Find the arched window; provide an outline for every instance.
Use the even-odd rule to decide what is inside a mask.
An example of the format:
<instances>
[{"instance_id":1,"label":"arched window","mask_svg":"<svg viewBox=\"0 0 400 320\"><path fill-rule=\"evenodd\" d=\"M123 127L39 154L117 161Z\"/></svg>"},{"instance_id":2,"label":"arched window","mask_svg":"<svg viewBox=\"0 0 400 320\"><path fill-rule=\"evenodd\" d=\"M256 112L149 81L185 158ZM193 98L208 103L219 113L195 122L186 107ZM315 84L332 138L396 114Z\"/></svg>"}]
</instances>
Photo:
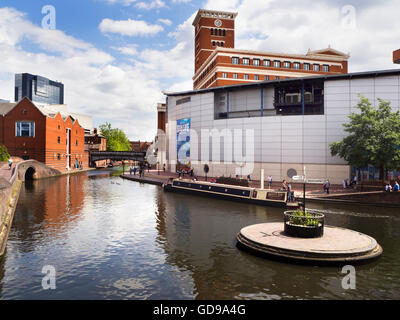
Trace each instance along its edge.
<instances>
[{"instance_id":1,"label":"arched window","mask_svg":"<svg viewBox=\"0 0 400 320\"><path fill-rule=\"evenodd\" d=\"M218 35L221 36L221 29L218 29Z\"/></svg>"},{"instance_id":2,"label":"arched window","mask_svg":"<svg viewBox=\"0 0 400 320\"><path fill-rule=\"evenodd\" d=\"M226 30L224 28L223 32L223 36L226 36Z\"/></svg>"},{"instance_id":3,"label":"arched window","mask_svg":"<svg viewBox=\"0 0 400 320\"><path fill-rule=\"evenodd\" d=\"M213 29L211 27L210 32L211 30L211 35L213 35Z\"/></svg>"}]
</instances>

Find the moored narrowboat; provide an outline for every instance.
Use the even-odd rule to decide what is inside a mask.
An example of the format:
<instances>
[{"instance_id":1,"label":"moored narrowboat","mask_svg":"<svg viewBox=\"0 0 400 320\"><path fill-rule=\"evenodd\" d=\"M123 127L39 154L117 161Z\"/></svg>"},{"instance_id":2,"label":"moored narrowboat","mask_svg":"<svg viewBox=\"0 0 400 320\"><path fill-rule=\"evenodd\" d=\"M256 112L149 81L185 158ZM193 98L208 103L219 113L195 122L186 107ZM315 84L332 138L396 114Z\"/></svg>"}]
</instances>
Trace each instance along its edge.
<instances>
[{"instance_id":1,"label":"moored narrowboat","mask_svg":"<svg viewBox=\"0 0 400 320\"><path fill-rule=\"evenodd\" d=\"M186 193L211 197L221 199L237 201L261 205L285 208L292 208L294 209L299 207L299 202L288 202L288 193L285 191L278 191L240 186L201 181L196 181L188 179L176 179L170 178L167 182L163 184L164 191Z\"/></svg>"}]
</instances>

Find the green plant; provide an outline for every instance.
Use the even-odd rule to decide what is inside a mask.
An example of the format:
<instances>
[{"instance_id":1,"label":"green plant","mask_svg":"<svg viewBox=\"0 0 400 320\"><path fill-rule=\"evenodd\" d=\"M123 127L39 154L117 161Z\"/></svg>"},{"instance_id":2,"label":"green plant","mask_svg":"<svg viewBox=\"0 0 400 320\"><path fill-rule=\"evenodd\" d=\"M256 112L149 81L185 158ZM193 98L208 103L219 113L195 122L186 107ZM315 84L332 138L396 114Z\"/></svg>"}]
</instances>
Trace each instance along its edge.
<instances>
[{"instance_id":1,"label":"green plant","mask_svg":"<svg viewBox=\"0 0 400 320\"><path fill-rule=\"evenodd\" d=\"M9 157L10 159L10 154L9 154L7 149L4 145L0 145L0 161L8 161Z\"/></svg>"},{"instance_id":2,"label":"green plant","mask_svg":"<svg viewBox=\"0 0 400 320\"><path fill-rule=\"evenodd\" d=\"M319 220L316 218L311 214L306 211L303 211L299 209L292 213L289 221L291 224L303 226L317 227L319 224Z\"/></svg>"}]
</instances>

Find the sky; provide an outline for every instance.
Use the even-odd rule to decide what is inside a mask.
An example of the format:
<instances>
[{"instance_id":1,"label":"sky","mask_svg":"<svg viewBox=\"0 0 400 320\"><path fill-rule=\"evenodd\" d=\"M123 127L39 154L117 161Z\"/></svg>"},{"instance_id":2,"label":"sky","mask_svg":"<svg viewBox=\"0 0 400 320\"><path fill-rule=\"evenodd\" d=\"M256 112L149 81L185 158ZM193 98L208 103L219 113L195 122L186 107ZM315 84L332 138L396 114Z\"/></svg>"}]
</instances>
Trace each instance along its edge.
<instances>
[{"instance_id":1,"label":"sky","mask_svg":"<svg viewBox=\"0 0 400 320\"><path fill-rule=\"evenodd\" d=\"M240 49L305 54L308 49L315 50L330 47L350 54L349 72L392 69L397 67L392 62L392 52L400 47L400 0L394 0L261 0L78 0L0 0L0 99L14 101L14 74L26 72L39 75L62 82L65 87L65 101L70 111L92 116L96 127L106 122L124 130L131 140L152 141L156 133L157 103L166 101L163 91L178 92L192 89L194 43L192 22L199 8L237 12L235 38L235 46ZM46 5L55 8L55 19L49 20L49 11L43 10Z\"/></svg>"}]
</instances>

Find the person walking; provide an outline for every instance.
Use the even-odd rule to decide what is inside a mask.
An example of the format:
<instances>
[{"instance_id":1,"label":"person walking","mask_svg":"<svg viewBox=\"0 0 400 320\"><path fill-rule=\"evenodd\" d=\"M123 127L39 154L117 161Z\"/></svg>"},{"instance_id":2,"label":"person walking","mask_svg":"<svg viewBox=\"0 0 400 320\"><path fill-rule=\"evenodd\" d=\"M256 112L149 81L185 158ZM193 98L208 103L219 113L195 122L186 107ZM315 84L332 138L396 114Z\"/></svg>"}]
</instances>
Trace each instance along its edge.
<instances>
[{"instance_id":1,"label":"person walking","mask_svg":"<svg viewBox=\"0 0 400 320\"><path fill-rule=\"evenodd\" d=\"M398 181L396 181L393 188L393 192L399 192L399 188L400 189Z\"/></svg>"},{"instance_id":2,"label":"person walking","mask_svg":"<svg viewBox=\"0 0 400 320\"><path fill-rule=\"evenodd\" d=\"M267 178L269 189L271 189L272 185L272 177L270 174Z\"/></svg>"},{"instance_id":3,"label":"person walking","mask_svg":"<svg viewBox=\"0 0 400 320\"><path fill-rule=\"evenodd\" d=\"M13 162L11 156L8 161L9 166L9 170L11 170Z\"/></svg>"},{"instance_id":4,"label":"person walking","mask_svg":"<svg viewBox=\"0 0 400 320\"><path fill-rule=\"evenodd\" d=\"M328 179L323 186L324 190L328 195L329 193L330 183Z\"/></svg>"}]
</instances>

